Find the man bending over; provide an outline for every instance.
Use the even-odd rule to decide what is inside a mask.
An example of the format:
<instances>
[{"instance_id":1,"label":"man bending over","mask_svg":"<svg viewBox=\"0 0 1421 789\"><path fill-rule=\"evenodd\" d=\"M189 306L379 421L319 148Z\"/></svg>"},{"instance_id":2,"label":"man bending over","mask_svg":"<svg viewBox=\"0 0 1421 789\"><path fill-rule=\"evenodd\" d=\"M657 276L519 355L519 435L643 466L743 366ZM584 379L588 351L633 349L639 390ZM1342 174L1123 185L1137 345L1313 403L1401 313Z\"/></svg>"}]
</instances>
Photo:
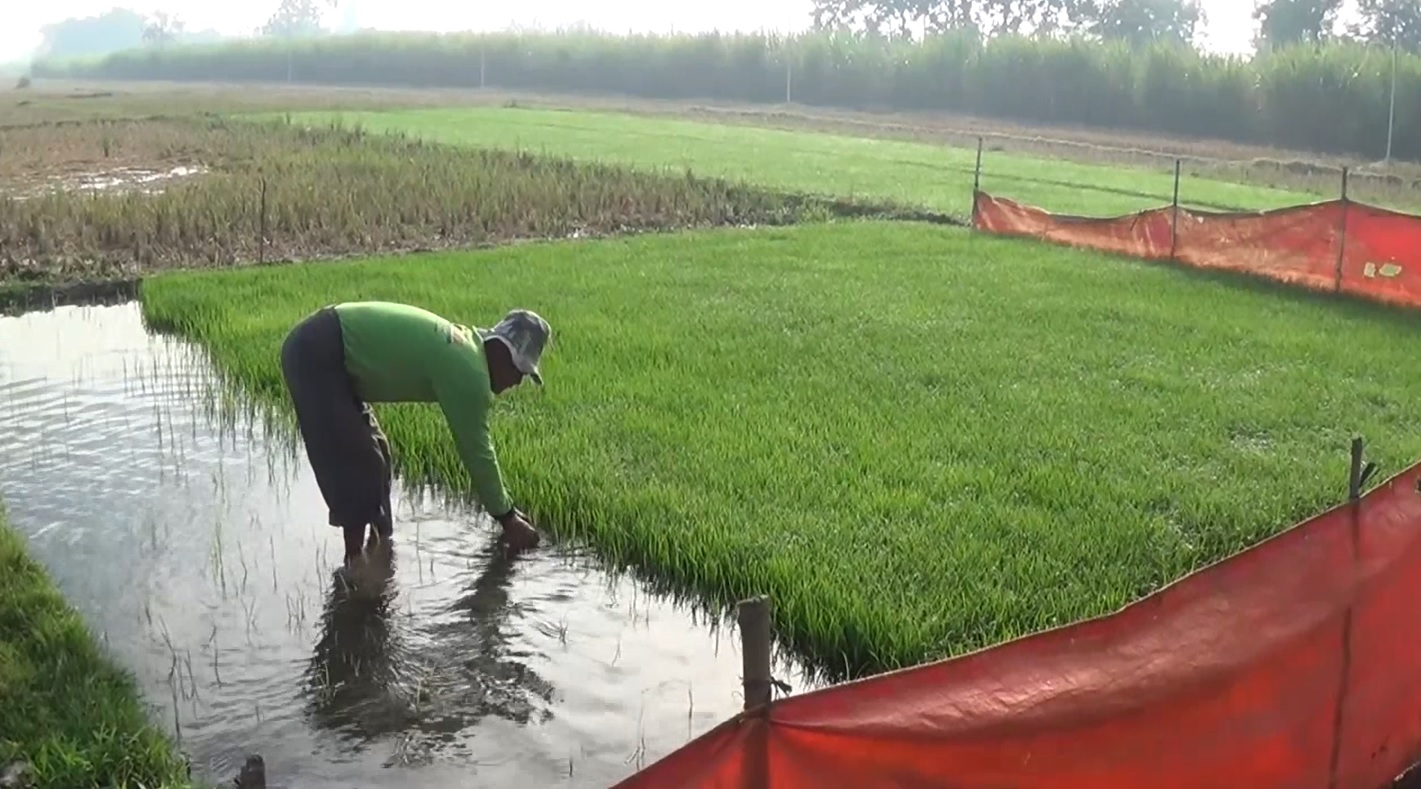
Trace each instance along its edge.
<instances>
[{"instance_id":1,"label":"man bending over","mask_svg":"<svg viewBox=\"0 0 1421 789\"><path fill-rule=\"evenodd\" d=\"M288 333L281 350L282 373L295 410L306 452L329 512L329 524L343 529L347 564L362 554L367 526L382 540L392 535L391 491L392 475L389 447L369 402L438 402L454 436L459 453L471 477L481 505L503 526L503 537L515 550L538 545L539 534L512 502L504 486L489 429L489 416L494 397L530 378L541 387L540 357L552 334L548 323L530 310L513 310L491 330L470 329L421 308L397 303L370 301L327 305L303 319Z\"/></svg>"}]
</instances>

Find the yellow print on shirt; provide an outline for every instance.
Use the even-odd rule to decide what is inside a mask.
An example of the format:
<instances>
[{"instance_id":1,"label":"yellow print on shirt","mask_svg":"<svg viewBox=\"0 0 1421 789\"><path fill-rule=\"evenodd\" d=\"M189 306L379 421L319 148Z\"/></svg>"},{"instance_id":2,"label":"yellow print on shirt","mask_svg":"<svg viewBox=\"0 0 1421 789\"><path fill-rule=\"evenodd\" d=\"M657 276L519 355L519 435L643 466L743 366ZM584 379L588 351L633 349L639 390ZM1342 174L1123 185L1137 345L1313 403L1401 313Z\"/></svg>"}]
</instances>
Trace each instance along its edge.
<instances>
[{"instance_id":1,"label":"yellow print on shirt","mask_svg":"<svg viewBox=\"0 0 1421 789\"><path fill-rule=\"evenodd\" d=\"M456 342L467 345L472 344L472 332L468 327L450 322L446 326L446 341L452 344Z\"/></svg>"}]
</instances>

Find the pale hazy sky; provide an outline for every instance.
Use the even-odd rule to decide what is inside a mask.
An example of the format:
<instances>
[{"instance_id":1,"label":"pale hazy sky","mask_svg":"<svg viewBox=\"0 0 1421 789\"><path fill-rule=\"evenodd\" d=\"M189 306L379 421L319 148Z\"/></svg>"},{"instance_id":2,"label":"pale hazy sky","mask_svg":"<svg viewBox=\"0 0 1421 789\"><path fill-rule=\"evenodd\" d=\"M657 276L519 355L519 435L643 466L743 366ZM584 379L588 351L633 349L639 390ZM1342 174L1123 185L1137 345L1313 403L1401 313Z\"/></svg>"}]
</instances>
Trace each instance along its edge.
<instances>
[{"instance_id":1,"label":"pale hazy sky","mask_svg":"<svg viewBox=\"0 0 1421 789\"><path fill-rule=\"evenodd\" d=\"M447 31L466 30L493 31L515 26L551 28L583 23L617 32L632 30L648 32L767 29L789 31L807 28L812 0L720 0L710 3L652 3L638 2L600 3L594 12L584 0L521 0L501 12L485 11L497 3L459 3L448 0L341 0L342 9L327 13L327 24L339 24L349 13L357 26L383 29ZM39 44L41 26L70 17L95 16L117 5L145 13L161 10L181 16L190 30L213 28L223 33L246 34L262 24L272 13L280 0L250 0L238 4L207 0L49 0L35 5L9 0L0 27L0 63L27 58ZM1210 50L1241 53L1251 49L1253 0L1202 0L1208 19L1204 45Z\"/></svg>"}]
</instances>

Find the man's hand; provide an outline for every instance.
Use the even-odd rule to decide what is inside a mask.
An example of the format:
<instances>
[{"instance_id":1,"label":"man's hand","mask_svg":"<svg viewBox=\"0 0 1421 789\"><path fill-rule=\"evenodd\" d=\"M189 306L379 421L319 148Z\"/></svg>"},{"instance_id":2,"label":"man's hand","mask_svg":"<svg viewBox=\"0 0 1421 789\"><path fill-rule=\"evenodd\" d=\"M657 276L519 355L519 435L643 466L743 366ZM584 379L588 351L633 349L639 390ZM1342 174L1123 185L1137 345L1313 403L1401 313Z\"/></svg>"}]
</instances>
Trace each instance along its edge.
<instances>
[{"instance_id":1,"label":"man's hand","mask_svg":"<svg viewBox=\"0 0 1421 789\"><path fill-rule=\"evenodd\" d=\"M540 536L524 514L515 508L500 519L503 530L502 538L508 543L509 547L515 550L521 550L536 547L540 542Z\"/></svg>"}]
</instances>

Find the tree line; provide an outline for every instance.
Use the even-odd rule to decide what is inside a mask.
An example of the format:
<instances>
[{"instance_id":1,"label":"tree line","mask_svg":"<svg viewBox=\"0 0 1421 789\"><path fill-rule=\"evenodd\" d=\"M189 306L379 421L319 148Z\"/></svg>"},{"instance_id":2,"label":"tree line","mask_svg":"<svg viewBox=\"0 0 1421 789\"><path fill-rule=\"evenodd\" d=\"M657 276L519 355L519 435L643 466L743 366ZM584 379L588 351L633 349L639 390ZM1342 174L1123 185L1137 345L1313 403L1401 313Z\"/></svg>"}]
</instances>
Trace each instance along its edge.
<instances>
[{"instance_id":1,"label":"tree line","mask_svg":"<svg viewBox=\"0 0 1421 789\"><path fill-rule=\"evenodd\" d=\"M852 30L885 37L924 36L968 28L989 34L1052 36L1078 34L1098 39L1124 41L1137 47L1162 42L1196 45L1208 18L1199 0L814 0L812 15L815 30ZM1361 43L1397 44L1414 52L1421 51L1421 4L1413 0L1358 0L1354 18L1345 22L1341 17L1346 0L1254 0L1255 49L1261 51L1299 44L1343 40Z\"/></svg>"},{"instance_id":2,"label":"tree line","mask_svg":"<svg viewBox=\"0 0 1421 789\"><path fill-rule=\"evenodd\" d=\"M178 44L212 44L232 39L213 29L190 30L181 15L161 10L146 15L130 8L115 7L94 16L68 18L40 27L41 42L36 55L42 60L102 57L112 53L146 46L160 48ZM279 0L267 21L254 32L260 36L295 37L320 35L328 32L321 24L322 11L328 7L338 7L340 0Z\"/></svg>"},{"instance_id":3,"label":"tree line","mask_svg":"<svg viewBox=\"0 0 1421 789\"><path fill-rule=\"evenodd\" d=\"M296 81L318 84L499 88L584 93L617 93L648 98L776 103L788 97L799 104L876 110L949 111L1038 123L1071 124L1213 138L1319 152L1380 158L1385 151L1392 57L1385 51L1353 43L1285 47L1263 53L1248 61L1207 55L1185 46L1163 42L1136 48L1122 42L979 35L961 30L931 36L922 42L877 40L831 32L783 38L750 34L659 37L586 34L501 34L479 35L385 34L308 39L292 44L271 39L129 51L90 61L36 63L35 76L208 81ZM1421 160L1421 55L1399 57L1394 156Z\"/></svg>"}]
</instances>

